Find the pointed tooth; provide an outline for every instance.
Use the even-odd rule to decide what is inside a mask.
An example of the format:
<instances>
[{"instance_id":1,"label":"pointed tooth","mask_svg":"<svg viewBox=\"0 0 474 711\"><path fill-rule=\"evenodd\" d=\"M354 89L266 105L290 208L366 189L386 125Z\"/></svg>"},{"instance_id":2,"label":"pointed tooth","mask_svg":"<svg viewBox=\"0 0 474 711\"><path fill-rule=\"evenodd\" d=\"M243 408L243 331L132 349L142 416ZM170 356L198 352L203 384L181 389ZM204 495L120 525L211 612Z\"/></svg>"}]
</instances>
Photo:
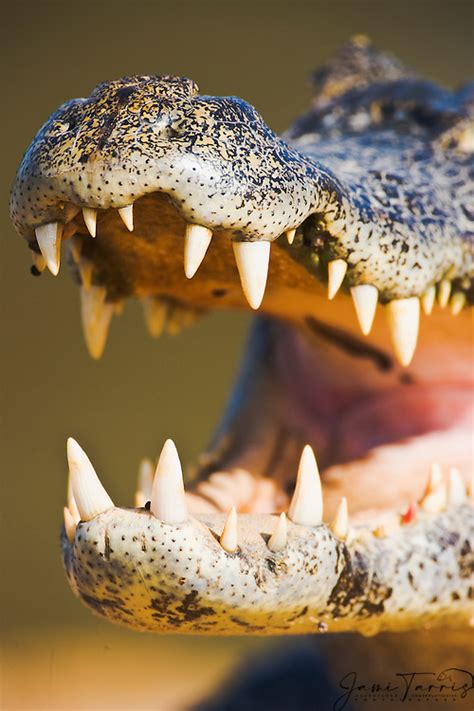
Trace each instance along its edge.
<instances>
[{"instance_id":1,"label":"pointed tooth","mask_svg":"<svg viewBox=\"0 0 474 711\"><path fill-rule=\"evenodd\" d=\"M136 507L141 507L145 506L146 502L151 500L151 496L153 483L154 473L155 468L150 458L145 458L140 462L138 474L137 489L135 495L135 503Z\"/></svg>"},{"instance_id":2,"label":"pointed tooth","mask_svg":"<svg viewBox=\"0 0 474 711\"><path fill-rule=\"evenodd\" d=\"M46 266L46 261L42 254L40 254L34 251L31 251L31 253L33 265L39 273L42 273L45 269L47 265Z\"/></svg>"},{"instance_id":3,"label":"pointed tooth","mask_svg":"<svg viewBox=\"0 0 474 711\"><path fill-rule=\"evenodd\" d=\"M66 533L69 543L73 543L75 536L77 525L70 511L67 507L63 508L64 521L64 525Z\"/></svg>"},{"instance_id":4,"label":"pointed tooth","mask_svg":"<svg viewBox=\"0 0 474 711\"><path fill-rule=\"evenodd\" d=\"M274 531L268 541L268 548L274 552L277 552L283 549L287 544L287 520L286 515L283 511L279 517Z\"/></svg>"},{"instance_id":5,"label":"pointed tooth","mask_svg":"<svg viewBox=\"0 0 474 711\"><path fill-rule=\"evenodd\" d=\"M426 315L431 315L436 296L436 288L433 284L426 289L421 298L421 302L423 310Z\"/></svg>"},{"instance_id":6,"label":"pointed tooth","mask_svg":"<svg viewBox=\"0 0 474 711\"><path fill-rule=\"evenodd\" d=\"M59 272L60 266L60 259L61 237L62 229L60 223L55 222L40 226L35 229L36 238L41 252L51 273L56 276Z\"/></svg>"},{"instance_id":7,"label":"pointed tooth","mask_svg":"<svg viewBox=\"0 0 474 711\"><path fill-rule=\"evenodd\" d=\"M397 358L403 366L409 366L415 352L417 341L419 325L420 303L418 297L411 297L404 299L393 300L387 305L386 309L393 347Z\"/></svg>"},{"instance_id":8,"label":"pointed tooth","mask_svg":"<svg viewBox=\"0 0 474 711\"><path fill-rule=\"evenodd\" d=\"M185 522L188 518L182 470L176 446L172 440L168 438L164 445L158 461L152 487L150 511L160 520L168 524L176 524Z\"/></svg>"},{"instance_id":9,"label":"pointed tooth","mask_svg":"<svg viewBox=\"0 0 474 711\"><path fill-rule=\"evenodd\" d=\"M244 294L251 308L258 309L264 296L268 272L270 252L270 242L265 240L250 242L233 242L234 253Z\"/></svg>"},{"instance_id":10,"label":"pointed tooth","mask_svg":"<svg viewBox=\"0 0 474 711\"><path fill-rule=\"evenodd\" d=\"M378 292L377 288L371 285L365 284L351 287L351 295L353 299L357 317L361 330L364 335L368 335L372 327L378 299Z\"/></svg>"},{"instance_id":11,"label":"pointed tooth","mask_svg":"<svg viewBox=\"0 0 474 711\"><path fill-rule=\"evenodd\" d=\"M87 521L115 506L99 479L89 459L86 454L75 440L70 437L67 441L67 454L72 491L80 517L81 521Z\"/></svg>"},{"instance_id":12,"label":"pointed tooth","mask_svg":"<svg viewBox=\"0 0 474 711\"><path fill-rule=\"evenodd\" d=\"M220 539L220 543L223 549L229 553L233 553L237 551L238 547L238 540L237 517L235 505L233 506L228 514Z\"/></svg>"},{"instance_id":13,"label":"pointed tooth","mask_svg":"<svg viewBox=\"0 0 474 711\"><path fill-rule=\"evenodd\" d=\"M74 520L76 524L80 522L80 517L76 502L72 491L72 487L71 476L68 477L67 496L67 507Z\"/></svg>"},{"instance_id":14,"label":"pointed tooth","mask_svg":"<svg viewBox=\"0 0 474 711\"><path fill-rule=\"evenodd\" d=\"M93 359L99 359L103 352L106 344L108 332L113 314L114 308L114 304L105 302L106 292L104 287L92 286L88 289L81 287L80 291L81 297L81 312L82 322L85 340L89 353Z\"/></svg>"},{"instance_id":15,"label":"pointed tooth","mask_svg":"<svg viewBox=\"0 0 474 711\"><path fill-rule=\"evenodd\" d=\"M161 335L166 325L168 314L168 305L159 299L152 297L144 297L142 300L142 304L144 312L144 316L148 331L152 337L156 338Z\"/></svg>"},{"instance_id":16,"label":"pointed tooth","mask_svg":"<svg viewBox=\"0 0 474 711\"><path fill-rule=\"evenodd\" d=\"M445 308L449 301L451 290L451 283L449 279L444 279L439 282L438 288L438 302L441 308Z\"/></svg>"},{"instance_id":17,"label":"pointed tooth","mask_svg":"<svg viewBox=\"0 0 474 711\"><path fill-rule=\"evenodd\" d=\"M73 237L69 242L72 258L75 264L79 264L82 250L83 243L81 237Z\"/></svg>"},{"instance_id":18,"label":"pointed tooth","mask_svg":"<svg viewBox=\"0 0 474 711\"><path fill-rule=\"evenodd\" d=\"M92 284L93 270L93 263L89 259L85 258L81 258L78 267L81 279L82 286L85 290L89 290Z\"/></svg>"},{"instance_id":19,"label":"pointed tooth","mask_svg":"<svg viewBox=\"0 0 474 711\"><path fill-rule=\"evenodd\" d=\"M450 504L460 504L466 501L467 496L466 489L463 479L458 469L454 468L451 468L448 475L448 486L447 499Z\"/></svg>"},{"instance_id":20,"label":"pointed tooth","mask_svg":"<svg viewBox=\"0 0 474 711\"><path fill-rule=\"evenodd\" d=\"M291 245L293 244L296 232L296 229L288 229L285 234L289 245Z\"/></svg>"},{"instance_id":21,"label":"pointed tooth","mask_svg":"<svg viewBox=\"0 0 474 711\"><path fill-rule=\"evenodd\" d=\"M331 525L331 528L334 534L341 540L345 540L348 534L349 528L349 522L347 501L346 497L341 497L335 517Z\"/></svg>"},{"instance_id":22,"label":"pointed tooth","mask_svg":"<svg viewBox=\"0 0 474 711\"><path fill-rule=\"evenodd\" d=\"M347 263L342 259L336 259L328 263L328 299L332 300L338 291L342 283L347 270Z\"/></svg>"},{"instance_id":23,"label":"pointed tooth","mask_svg":"<svg viewBox=\"0 0 474 711\"><path fill-rule=\"evenodd\" d=\"M90 235L94 238L96 237L97 217L97 212L94 208L83 207L82 211L84 222L88 230Z\"/></svg>"},{"instance_id":24,"label":"pointed tooth","mask_svg":"<svg viewBox=\"0 0 474 711\"><path fill-rule=\"evenodd\" d=\"M184 267L186 278L191 279L195 274L203 260L212 238L212 231L204 226L193 224L187 224L185 235L184 258Z\"/></svg>"},{"instance_id":25,"label":"pointed tooth","mask_svg":"<svg viewBox=\"0 0 474 711\"><path fill-rule=\"evenodd\" d=\"M129 231L133 231L134 227L133 214L133 204L129 205L118 209L119 215L125 225Z\"/></svg>"},{"instance_id":26,"label":"pointed tooth","mask_svg":"<svg viewBox=\"0 0 474 711\"><path fill-rule=\"evenodd\" d=\"M316 460L312 448L307 444L303 450L299 464L296 486L289 509L288 516L294 523L309 526L316 526L322 522L323 503L321 483Z\"/></svg>"},{"instance_id":27,"label":"pointed tooth","mask_svg":"<svg viewBox=\"0 0 474 711\"><path fill-rule=\"evenodd\" d=\"M451 309L451 315L458 315L463 308L466 302L466 297L464 293L460 291L455 292L451 299L450 305Z\"/></svg>"},{"instance_id":28,"label":"pointed tooth","mask_svg":"<svg viewBox=\"0 0 474 711\"><path fill-rule=\"evenodd\" d=\"M437 513L443 510L446 505L447 494L442 472L439 464L435 463L432 466L427 485L423 496L420 502L420 506L426 513Z\"/></svg>"}]
</instances>

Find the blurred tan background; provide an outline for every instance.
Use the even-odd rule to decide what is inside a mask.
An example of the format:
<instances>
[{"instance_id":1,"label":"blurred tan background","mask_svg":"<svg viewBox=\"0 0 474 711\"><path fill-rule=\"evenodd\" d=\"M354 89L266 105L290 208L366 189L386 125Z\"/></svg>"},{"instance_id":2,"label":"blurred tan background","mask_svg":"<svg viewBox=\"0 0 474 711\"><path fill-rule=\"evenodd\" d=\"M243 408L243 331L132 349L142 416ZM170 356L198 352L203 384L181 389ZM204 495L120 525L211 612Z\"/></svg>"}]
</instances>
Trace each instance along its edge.
<instances>
[{"instance_id":1,"label":"blurred tan background","mask_svg":"<svg viewBox=\"0 0 474 711\"><path fill-rule=\"evenodd\" d=\"M64 267L58 279L46 274L36 280L29 275L30 260L27 248L15 234L8 217L8 189L21 156L40 124L67 98L87 95L98 82L132 73L171 73L192 76L203 93L240 95L255 105L273 129L281 132L309 103L308 73L353 34L363 32L427 76L450 86L472 78L472 2L466 1L393 0L230 2L203 0L185 2L133 1L63 3L32 0L12 3L3 12L1 38L3 60L2 95L1 246L2 329L1 400L2 509L0 522L2 558L1 615L3 649L0 706L6 709L180 709L209 691L243 654L258 653L267 643L260 640L215 640L141 636L121 630L91 616L70 593L61 568L58 539L66 482L65 439L72 433L85 448L117 504L131 505L137 466L141 456L157 454L165 437L175 437L184 465L190 465L211 434L234 375L249 318L243 314L222 314L209 317L177 337L152 341L146 332L138 304L128 303L123 316L114 320L104 358L97 364L87 356L79 324L78 295Z\"/></svg>"}]
</instances>

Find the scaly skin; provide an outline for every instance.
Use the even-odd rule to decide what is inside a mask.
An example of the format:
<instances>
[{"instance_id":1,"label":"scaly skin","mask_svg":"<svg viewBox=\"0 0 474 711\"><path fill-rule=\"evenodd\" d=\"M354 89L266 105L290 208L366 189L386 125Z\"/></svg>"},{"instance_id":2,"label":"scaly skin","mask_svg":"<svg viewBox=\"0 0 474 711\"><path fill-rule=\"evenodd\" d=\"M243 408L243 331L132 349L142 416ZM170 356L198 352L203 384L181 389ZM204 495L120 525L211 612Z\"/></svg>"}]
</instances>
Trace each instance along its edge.
<instances>
[{"instance_id":1,"label":"scaly skin","mask_svg":"<svg viewBox=\"0 0 474 711\"><path fill-rule=\"evenodd\" d=\"M447 464L456 465L467 480L472 472L472 458L465 443L470 421L470 404L463 399L472 387L468 322L473 293L472 123L469 89L453 93L421 80L358 38L315 77L319 91L310 113L296 122L283 141L272 133L255 109L240 99L202 96L188 78L136 76L102 84L88 98L66 102L42 127L24 156L12 189L11 214L15 228L39 256L38 227L55 222L69 246L74 277L81 283L86 338L93 356L100 357L113 310L127 297L143 298L152 333L168 318L168 328L207 309L244 306L230 243L273 243L268 288L262 305L272 327L259 326L241 386L187 496L193 516L184 521L163 521L141 507L134 510L103 507L77 524L72 497L61 546L70 586L93 611L136 629L214 634L272 634L354 630L366 633L465 623L471 615L473 509L459 496L447 501L440 488L424 494L427 470L417 461L395 465L403 442L416 451L417 437L432 433ZM325 507L334 514L343 464L357 471L343 482L351 509L359 516L349 531L321 524L302 526L294 515L284 545L276 553L267 546L277 520L265 514L287 510L296 453L307 440L321 451ZM424 401L434 385L439 339L450 344L453 355L443 368L443 386L456 391L456 404L447 415L436 405L406 433L393 430L391 404L383 416L391 424L372 441L343 449L333 434L356 400L393 399L407 421L405 400ZM419 300L436 287L441 301L450 301L459 318L439 313L424 332L411 370L403 375L386 348L387 335L377 319L369 342L353 334L347 315L350 289L370 284L389 315L396 354L405 366L414 354L392 324L399 305L418 315ZM213 241L196 278L184 280L179 252L187 224L201 225L213 231ZM233 505L249 514L238 518L238 548L229 552L218 543L226 520L220 512ZM322 288L333 260L344 260L347 268L337 305L326 302ZM307 381L289 398L285 371L296 362ZM96 239L89 238L80 208L100 211ZM134 232L128 232L116 211L134 203ZM419 500L422 513L400 518L400 506ZM279 427L287 430L284 451L278 450ZM369 476L374 460L381 473L375 486ZM380 417L378 410L369 422L371 436ZM297 228L292 245L281 235Z\"/></svg>"}]
</instances>

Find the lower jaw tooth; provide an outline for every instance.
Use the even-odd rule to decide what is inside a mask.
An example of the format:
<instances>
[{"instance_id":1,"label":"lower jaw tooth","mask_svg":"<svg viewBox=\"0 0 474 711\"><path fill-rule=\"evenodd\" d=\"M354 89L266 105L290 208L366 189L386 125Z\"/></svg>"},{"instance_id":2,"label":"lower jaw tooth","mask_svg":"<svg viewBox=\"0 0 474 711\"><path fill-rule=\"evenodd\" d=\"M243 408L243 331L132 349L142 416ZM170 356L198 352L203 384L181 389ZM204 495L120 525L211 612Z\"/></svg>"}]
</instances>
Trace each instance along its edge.
<instances>
[{"instance_id":1,"label":"lower jaw tooth","mask_svg":"<svg viewBox=\"0 0 474 711\"><path fill-rule=\"evenodd\" d=\"M146 297L142 299L143 311L146 325L150 335L154 338L158 338L162 333L166 325L168 310L168 306L162 300L152 297Z\"/></svg>"},{"instance_id":2,"label":"lower jaw tooth","mask_svg":"<svg viewBox=\"0 0 474 711\"><path fill-rule=\"evenodd\" d=\"M268 548L274 552L277 552L285 548L287 544L287 521L285 512L280 514L274 533L271 536L268 541Z\"/></svg>"}]
</instances>

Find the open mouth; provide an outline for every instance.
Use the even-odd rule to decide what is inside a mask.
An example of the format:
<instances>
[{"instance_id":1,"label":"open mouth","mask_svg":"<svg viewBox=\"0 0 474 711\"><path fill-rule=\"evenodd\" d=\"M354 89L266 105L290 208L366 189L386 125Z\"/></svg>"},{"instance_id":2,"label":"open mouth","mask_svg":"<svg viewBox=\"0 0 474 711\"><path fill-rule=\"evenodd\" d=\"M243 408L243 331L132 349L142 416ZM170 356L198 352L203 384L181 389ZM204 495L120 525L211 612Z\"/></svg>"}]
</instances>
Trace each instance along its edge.
<instances>
[{"instance_id":1,"label":"open mouth","mask_svg":"<svg viewBox=\"0 0 474 711\"><path fill-rule=\"evenodd\" d=\"M60 271L61 244L81 293L81 315L87 346L94 359L102 355L112 320L127 298L141 299L150 335L178 331L211 309L258 309L241 373L217 433L199 460L195 479L184 486L178 452L168 439L157 464L142 463L134 509L117 509L75 440L68 441L70 481L62 541L64 563L72 587L89 607L110 619L140 629L221 634L273 634L355 629L366 633L434 624L463 622L469 615L472 514L467 489L472 472L473 380L469 305L472 299L472 245L457 217L467 215L457 182L470 153L458 142L442 155L425 147L440 143L441 119L411 126L386 109L387 97L338 97L339 114L331 103L291 131L286 144L269 130L255 110L240 99L199 96L194 82L170 77L133 77L100 85L89 98L66 103L50 118L27 151L12 191L11 218L32 251L35 274ZM431 196L423 171L409 169L412 160L434 175ZM346 126L345 103L354 124ZM360 118L369 104L369 124Z\"/></svg>"}]
</instances>

